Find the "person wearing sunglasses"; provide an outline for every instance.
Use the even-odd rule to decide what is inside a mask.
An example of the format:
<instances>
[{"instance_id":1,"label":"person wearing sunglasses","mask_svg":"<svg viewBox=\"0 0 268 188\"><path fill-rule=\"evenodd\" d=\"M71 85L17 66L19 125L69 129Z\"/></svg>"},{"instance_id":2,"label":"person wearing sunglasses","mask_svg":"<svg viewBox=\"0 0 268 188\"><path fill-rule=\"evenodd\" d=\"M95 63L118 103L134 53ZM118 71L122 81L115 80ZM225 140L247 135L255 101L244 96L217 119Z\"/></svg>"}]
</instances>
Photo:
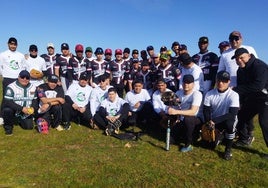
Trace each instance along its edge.
<instances>
[{"instance_id":1,"label":"person wearing sunglasses","mask_svg":"<svg viewBox=\"0 0 268 188\"><path fill-rule=\"evenodd\" d=\"M8 137L9 136L13 134L13 128L16 121L17 120L20 126L24 129L33 129L33 119L32 115L34 111L30 111L30 107L34 107L37 105L36 98L35 92L36 88L33 84L30 83L30 74L28 71L24 70L19 73L17 80L7 86L4 97L3 102L2 109L2 113L4 121L4 125L5 133Z\"/></svg>"},{"instance_id":2,"label":"person wearing sunglasses","mask_svg":"<svg viewBox=\"0 0 268 188\"><path fill-rule=\"evenodd\" d=\"M235 61L234 59L230 59L234 56L235 50L241 47L245 48L252 54L257 58L258 57L254 48L250 46L244 45L242 45L243 41L242 34L238 31L234 31L229 34L229 41L231 48L228 50L222 53L222 54L219 61L218 71L217 72L225 70L226 71L230 73L231 83L230 82L230 87L235 87L237 84L237 72L238 66Z\"/></svg>"}]
</instances>

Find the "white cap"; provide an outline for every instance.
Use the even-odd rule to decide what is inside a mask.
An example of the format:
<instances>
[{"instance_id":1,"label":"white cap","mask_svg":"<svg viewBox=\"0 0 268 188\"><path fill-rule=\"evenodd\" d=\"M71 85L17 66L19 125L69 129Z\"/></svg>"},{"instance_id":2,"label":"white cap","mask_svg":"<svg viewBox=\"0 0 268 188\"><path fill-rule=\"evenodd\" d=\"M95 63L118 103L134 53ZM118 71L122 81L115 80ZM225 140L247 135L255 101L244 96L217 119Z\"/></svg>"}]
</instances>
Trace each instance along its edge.
<instances>
[{"instance_id":1,"label":"white cap","mask_svg":"<svg viewBox=\"0 0 268 188\"><path fill-rule=\"evenodd\" d=\"M48 43L47 46L47 48L52 47L54 50L54 44L52 43Z\"/></svg>"}]
</instances>

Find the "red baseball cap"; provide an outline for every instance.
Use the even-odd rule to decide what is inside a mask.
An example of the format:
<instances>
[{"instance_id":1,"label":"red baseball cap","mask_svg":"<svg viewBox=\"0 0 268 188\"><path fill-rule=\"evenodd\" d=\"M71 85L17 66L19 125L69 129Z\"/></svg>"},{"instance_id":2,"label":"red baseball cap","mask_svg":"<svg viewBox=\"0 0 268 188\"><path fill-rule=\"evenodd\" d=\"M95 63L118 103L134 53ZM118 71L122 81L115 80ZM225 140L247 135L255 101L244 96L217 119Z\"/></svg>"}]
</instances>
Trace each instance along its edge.
<instances>
[{"instance_id":1,"label":"red baseball cap","mask_svg":"<svg viewBox=\"0 0 268 188\"><path fill-rule=\"evenodd\" d=\"M112 50L109 48L108 47L105 51L105 55L108 54L112 55Z\"/></svg>"},{"instance_id":2,"label":"red baseball cap","mask_svg":"<svg viewBox=\"0 0 268 188\"><path fill-rule=\"evenodd\" d=\"M84 50L83 45L79 44L78 43L75 47L75 52L83 52Z\"/></svg>"},{"instance_id":3,"label":"red baseball cap","mask_svg":"<svg viewBox=\"0 0 268 188\"><path fill-rule=\"evenodd\" d=\"M115 51L115 55L122 55L123 54L121 49L116 49Z\"/></svg>"}]
</instances>

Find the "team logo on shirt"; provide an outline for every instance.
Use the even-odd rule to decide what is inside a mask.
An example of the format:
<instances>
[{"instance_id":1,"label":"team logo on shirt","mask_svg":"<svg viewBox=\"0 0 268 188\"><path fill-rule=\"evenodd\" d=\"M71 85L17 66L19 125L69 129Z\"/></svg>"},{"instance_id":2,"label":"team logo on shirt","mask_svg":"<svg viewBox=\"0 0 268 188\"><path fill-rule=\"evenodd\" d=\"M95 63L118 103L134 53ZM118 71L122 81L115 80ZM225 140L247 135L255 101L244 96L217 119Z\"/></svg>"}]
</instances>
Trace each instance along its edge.
<instances>
[{"instance_id":1,"label":"team logo on shirt","mask_svg":"<svg viewBox=\"0 0 268 188\"><path fill-rule=\"evenodd\" d=\"M85 94L83 92L79 92L77 95L77 100L81 102L86 100Z\"/></svg>"},{"instance_id":2,"label":"team logo on shirt","mask_svg":"<svg viewBox=\"0 0 268 188\"><path fill-rule=\"evenodd\" d=\"M17 61L15 60L10 61L10 65L9 63L10 68L14 70L18 70L19 69L19 65Z\"/></svg>"}]
</instances>

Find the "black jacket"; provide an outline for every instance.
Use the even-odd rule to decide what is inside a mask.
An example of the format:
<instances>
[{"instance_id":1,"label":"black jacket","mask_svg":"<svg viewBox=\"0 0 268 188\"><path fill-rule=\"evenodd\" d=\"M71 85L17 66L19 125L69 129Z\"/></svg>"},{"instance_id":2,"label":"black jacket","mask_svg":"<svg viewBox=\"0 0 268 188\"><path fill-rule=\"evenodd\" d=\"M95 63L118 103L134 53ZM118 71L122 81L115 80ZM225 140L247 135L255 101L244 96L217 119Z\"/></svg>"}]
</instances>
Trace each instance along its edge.
<instances>
[{"instance_id":1,"label":"black jacket","mask_svg":"<svg viewBox=\"0 0 268 188\"><path fill-rule=\"evenodd\" d=\"M266 100L268 95L266 95L264 90L268 91L268 65L262 61L256 58L255 57L255 56L251 54L251 57L244 68L238 68L237 75L237 87L234 87L233 90L236 91L243 100L248 99L266 98Z\"/></svg>"}]
</instances>

